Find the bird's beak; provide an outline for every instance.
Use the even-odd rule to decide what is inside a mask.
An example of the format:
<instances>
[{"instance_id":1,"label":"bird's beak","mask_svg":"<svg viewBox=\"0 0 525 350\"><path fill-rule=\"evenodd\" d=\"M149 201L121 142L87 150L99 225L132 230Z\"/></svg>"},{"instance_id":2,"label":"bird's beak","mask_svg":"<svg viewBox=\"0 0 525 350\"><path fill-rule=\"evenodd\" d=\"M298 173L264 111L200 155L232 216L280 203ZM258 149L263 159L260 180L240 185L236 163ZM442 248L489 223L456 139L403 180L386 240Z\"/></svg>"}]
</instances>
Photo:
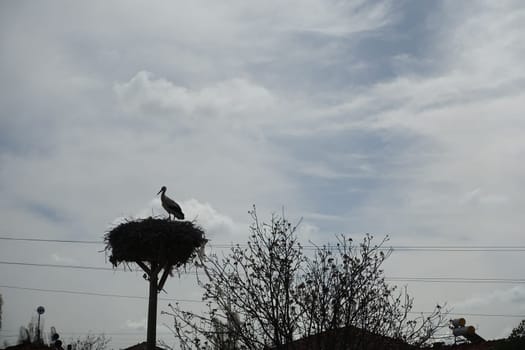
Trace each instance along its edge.
<instances>
[{"instance_id":1,"label":"bird's beak","mask_svg":"<svg viewBox=\"0 0 525 350\"><path fill-rule=\"evenodd\" d=\"M162 188L157 194L158 195L162 192Z\"/></svg>"}]
</instances>

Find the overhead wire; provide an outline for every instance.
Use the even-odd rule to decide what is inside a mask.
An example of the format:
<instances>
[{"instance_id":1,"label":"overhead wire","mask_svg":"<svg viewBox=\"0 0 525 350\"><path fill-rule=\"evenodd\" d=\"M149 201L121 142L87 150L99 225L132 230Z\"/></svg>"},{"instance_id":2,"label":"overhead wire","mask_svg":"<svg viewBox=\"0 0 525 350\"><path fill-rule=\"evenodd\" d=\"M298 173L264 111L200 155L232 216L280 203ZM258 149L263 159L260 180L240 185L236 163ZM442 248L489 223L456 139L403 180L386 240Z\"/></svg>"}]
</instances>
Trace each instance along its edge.
<instances>
[{"instance_id":1,"label":"overhead wire","mask_svg":"<svg viewBox=\"0 0 525 350\"><path fill-rule=\"evenodd\" d=\"M138 299L142 300L144 299L148 299L148 297L131 295L104 293L95 292L77 291L58 289L35 288L5 285L0 285L0 288L33 291L53 293L58 293L80 295L95 296L106 297L119 298L134 299ZM157 299L162 301L183 302L198 303L202 302L201 300L193 299L164 298L160 297Z\"/></svg>"},{"instance_id":2,"label":"overhead wire","mask_svg":"<svg viewBox=\"0 0 525 350\"><path fill-rule=\"evenodd\" d=\"M479 246L453 245L394 245L392 246L382 246L377 248L381 250L408 251L454 251L463 252L467 251L482 252L525 252L525 246L515 245L481 245ZM101 240L77 240L55 239L29 238L0 236L0 240L30 242L53 243L82 244L104 244L105 242ZM246 248L247 244L223 244L210 244L207 246L214 248L225 249L237 247ZM316 249L323 245L300 245L304 249ZM360 247L356 245L355 249L359 249Z\"/></svg>"},{"instance_id":3,"label":"overhead wire","mask_svg":"<svg viewBox=\"0 0 525 350\"><path fill-rule=\"evenodd\" d=\"M386 281L410 282L433 283L474 283L497 284L525 284L525 278L492 278L486 277L482 278L462 277L417 277L396 276L392 277L385 277ZM39 263L20 262L8 261L0 261L0 265L12 265L28 267L58 268L71 269L105 271L131 271L140 272L143 270L130 268L115 268L94 266L76 265L57 264ZM200 276L202 274L196 271L180 271L179 275L192 275L196 274Z\"/></svg>"},{"instance_id":4,"label":"overhead wire","mask_svg":"<svg viewBox=\"0 0 525 350\"><path fill-rule=\"evenodd\" d=\"M76 291L60 289L52 289L36 288L7 285L0 285L0 288L41 292L56 293L77 295L81 295L116 298L135 299L148 299L148 297L140 296L109 293L92 292L82 291ZM525 315L513 314L500 314L478 313L449 312L448 315L488 317L500 317L525 318ZM203 300L195 299L167 298L159 298L158 300L164 301L196 303L203 303ZM411 314L429 314L434 311L410 311Z\"/></svg>"},{"instance_id":5,"label":"overhead wire","mask_svg":"<svg viewBox=\"0 0 525 350\"><path fill-rule=\"evenodd\" d=\"M496 252L518 252L525 251L525 246L492 246L488 245L482 246L432 246L428 245L424 246L418 246L398 245L400 246L380 247L380 249L399 251L473 251ZM447 277L389 277L385 279L391 281L429 283L487 283L520 284L525 283L525 279L519 278L479 278ZM39 267L106 271L122 271L129 270L139 272L143 271L139 269L125 268L116 268L93 266L39 263L4 261L0 261L0 264L7 265L13 265L31 267ZM104 243L103 241L87 240L73 240L53 239L33 238L11 237L0 236L0 240L31 242L54 243L81 244L100 244ZM247 247L247 245L220 244L208 245L213 248L218 248ZM311 246L301 246L304 248L317 248L312 244ZM181 274L187 274L186 271Z\"/></svg>"},{"instance_id":6,"label":"overhead wire","mask_svg":"<svg viewBox=\"0 0 525 350\"><path fill-rule=\"evenodd\" d=\"M51 264L43 263L36 263L20 262L4 261L0 261L0 264L7 265L14 265L25 266L38 267L61 268L76 269L89 270L110 271L114 271L119 270L123 271L124 269L116 269L105 267L90 266L76 265Z\"/></svg>"}]
</instances>

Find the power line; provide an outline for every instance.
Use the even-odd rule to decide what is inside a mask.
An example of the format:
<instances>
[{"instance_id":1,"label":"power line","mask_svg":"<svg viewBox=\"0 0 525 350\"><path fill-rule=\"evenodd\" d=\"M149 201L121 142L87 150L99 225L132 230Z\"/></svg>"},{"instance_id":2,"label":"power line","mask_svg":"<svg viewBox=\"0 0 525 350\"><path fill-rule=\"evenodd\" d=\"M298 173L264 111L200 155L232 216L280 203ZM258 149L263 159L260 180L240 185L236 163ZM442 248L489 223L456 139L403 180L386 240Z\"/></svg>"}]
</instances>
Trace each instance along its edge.
<instances>
[{"instance_id":1,"label":"power line","mask_svg":"<svg viewBox=\"0 0 525 350\"><path fill-rule=\"evenodd\" d=\"M58 268L71 269L89 270L104 271L124 271L139 272L143 272L143 269L124 268L120 268L114 267L114 268L94 266L74 265L57 264L39 263L18 262L6 261L0 261L0 265L12 265L28 267ZM178 271L182 275L189 274L189 272L183 271Z\"/></svg>"},{"instance_id":2,"label":"power line","mask_svg":"<svg viewBox=\"0 0 525 350\"><path fill-rule=\"evenodd\" d=\"M451 315L462 316L466 316L489 317L508 317L525 318L525 315L509 314L495 314L475 313L462 313L456 312L454 313L448 313Z\"/></svg>"},{"instance_id":3,"label":"power line","mask_svg":"<svg viewBox=\"0 0 525 350\"><path fill-rule=\"evenodd\" d=\"M431 283L476 283L515 284L525 284L525 279L519 278L476 278L454 277L385 277L385 280L390 281L414 282Z\"/></svg>"},{"instance_id":4,"label":"power line","mask_svg":"<svg viewBox=\"0 0 525 350\"><path fill-rule=\"evenodd\" d=\"M474 283L497 284L525 284L525 279L521 278L481 278L459 277L407 277L397 276L395 277L385 277L385 281L402 282L440 283ZM126 269L110 268L93 266L71 265L48 264L17 262L0 261L1 264L24 266L33 267L79 269L86 270L109 271L126 271ZM181 272L182 275L196 274L203 275L198 272ZM137 269L128 269L136 272L140 272L143 270Z\"/></svg>"},{"instance_id":5,"label":"power line","mask_svg":"<svg viewBox=\"0 0 525 350\"><path fill-rule=\"evenodd\" d=\"M509 245L503 245L499 246L491 245L473 246L451 245L399 245L395 246L391 246L379 247L380 250L408 251L451 251L466 252L470 251L477 252L521 252L525 251L525 246ZM0 239L1 240L48 243L86 244L104 244L104 241L94 240L74 240L52 239L26 238L7 237L3 236ZM226 249L236 247L246 248L248 244L210 244L209 247L222 249ZM317 249L317 246L313 245L302 245L302 248L307 249ZM359 249L360 247L356 245L355 249Z\"/></svg>"},{"instance_id":6,"label":"power line","mask_svg":"<svg viewBox=\"0 0 525 350\"><path fill-rule=\"evenodd\" d=\"M132 299L148 299L148 297L138 296L132 295L114 294L93 292L79 291L66 290L60 289L54 289L34 288L14 286L4 285L0 285L0 288L5 288L9 289L33 291L53 293L58 293L78 295L98 296L103 297L121 298ZM158 300L176 302L187 302L198 303L202 302L201 300L191 299L185 299L163 298L158 298Z\"/></svg>"},{"instance_id":7,"label":"power line","mask_svg":"<svg viewBox=\"0 0 525 350\"><path fill-rule=\"evenodd\" d=\"M123 332L116 331L114 332L110 331L92 332L90 333L93 334L101 334L113 336L130 336L145 335L146 331L144 330L145 331ZM61 337L66 336L79 336L86 335L89 333L87 332L64 332L60 331L59 333ZM5 338L10 337L19 337L19 333L16 334L12 333L14 334L10 334L0 335L0 336ZM157 332L157 335L171 335L174 333L168 332ZM8 332L15 332L13 331L5 331Z\"/></svg>"},{"instance_id":8,"label":"power line","mask_svg":"<svg viewBox=\"0 0 525 350\"><path fill-rule=\"evenodd\" d=\"M0 261L0 264L9 265L29 266L34 267L38 267L61 268L75 269L90 270L113 271L119 270L123 271L124 269L100 267L92 266L72 265L50 264L34 263L20 262Z\"/></svg>"},{"instance_id":9,"label":"power line","mask_svg":"<svg viewBox=\"0 0 525 350\"><path fill-rule=\"evenodd\" d=\"M517 247L493 246L473 246L469 247L465 246L419 246L405 246L407 247L399 246L392 246L391 249L395 252L407 252L411 251L422 252L420 251L427 252L525 252L525 248ZM391 248L380 248L380 250L388 250Z\"/></svg>"},{"instance_id":10,"label":"power line","mask_svg":"<svg viewBox=\"0 0 525 350\"><path fill-rule=\"evenodd\" d=\"M506 284L525 284L525 278L481 278L459 277L412 277L396 276L394 277L385 277L385 280L389 281L410 282L435 283L475 283ZM93 266L75 265L48 264L5 261L0 261L0 264L10 265L14 265L30 267L59 268L74 269L105 271L126 271L126 269L113 268ZM197 273L199 275L203 275L198 272L181 272L181 274L189 275ZM143 270L137 269L130 269L128 270L139 272Z\"/></svg>"},{"instance_id":11,"label":"power line","mask_svg":"<svg viewBox=\"0 0 525 350\"><path fill-rule=\"evenodd\" d=\"M51 289L35 288L15 286L5 285L0 285L0 288L5 288L9 289L33 291L41 292L58 293L93 296L108 297L118 298L135 299L149 299L146 297L130 295L114 294L93 292L77 291L58 289ZM525 315L509 314L499 314L477 313L448 312L448 315L467 316L490 317L506 317L525 318ZM165 301L199 303L203 303L203 300L193 299L185 299L159 298L159 300ZM434 311L410 311L411 314L429 314Z\"/></svg>"},{"instance_id":12,"label":"power line","mask_svg":"<svg viewBox=\"0 0 525 350\"><path fill-rule=\"evenodd\" d=\"M104 243L103 241L81 240L70 240L50 239L46 239L28 238L24 238L4 237L0 237L0 240L20 241L33 242L40 242L59 243L63 243L84 244L99 244Z\"/></svg>"}]
</instances>

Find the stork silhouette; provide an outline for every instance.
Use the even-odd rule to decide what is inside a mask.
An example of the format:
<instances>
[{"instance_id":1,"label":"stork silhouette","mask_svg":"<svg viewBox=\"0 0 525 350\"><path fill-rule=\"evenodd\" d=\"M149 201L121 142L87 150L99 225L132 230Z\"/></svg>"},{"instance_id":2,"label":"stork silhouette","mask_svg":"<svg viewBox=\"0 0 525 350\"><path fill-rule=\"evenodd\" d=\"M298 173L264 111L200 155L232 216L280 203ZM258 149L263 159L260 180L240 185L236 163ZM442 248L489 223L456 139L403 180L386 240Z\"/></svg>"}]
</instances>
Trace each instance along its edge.
<instances>
[{"instance_id":1,"label":"stork silhouette","mask_svg":"<svg viewBox=\"0 0 525 350\"><path fill-rule=\"evenodd\" d=\"M167 189L166 186L163 186L157 194L161 194L161 203L163 208L168 212L169 218L171 221L171 215L180 220L183 220L185 216L184 215L180 206L173 200L167 196L166 197L165 193Z\"/></svg>"}]
</instances>

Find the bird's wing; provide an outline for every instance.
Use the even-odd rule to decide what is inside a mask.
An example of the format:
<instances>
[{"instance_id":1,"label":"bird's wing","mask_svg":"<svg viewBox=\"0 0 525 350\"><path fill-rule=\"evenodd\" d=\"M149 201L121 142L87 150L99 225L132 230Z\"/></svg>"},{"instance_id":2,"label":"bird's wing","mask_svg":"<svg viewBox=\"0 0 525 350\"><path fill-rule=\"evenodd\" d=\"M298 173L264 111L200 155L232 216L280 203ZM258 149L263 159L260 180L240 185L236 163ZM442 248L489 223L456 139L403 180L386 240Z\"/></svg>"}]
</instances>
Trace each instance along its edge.
<instances>
[{"instance_id":1,"label":"bird's wing","mask_svg":"<svg viewBox=\"0 0 525 350\"><path fill-rule=\"evenodd\" d=\"M174 211L182 212L181 208L175 201L170 198L166 196L164 199L164 203L166 207Z\"/></svg>"}]
</instances>

